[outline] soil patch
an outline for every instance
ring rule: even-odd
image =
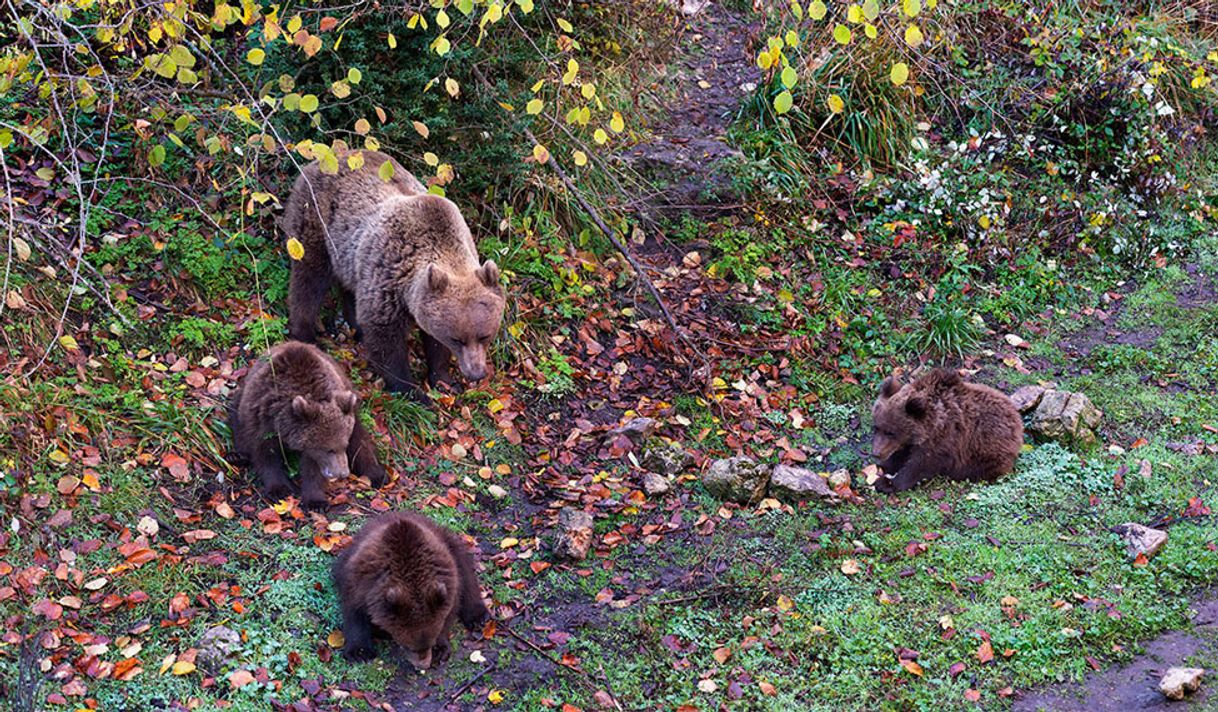
[[[1035,712],[1042,709],[1060,712],[1125,712],[1132,710],[1160,711],[1202,706],[1218,698],[1211,691],[1215,682],[1212,677],[1203,680],[1201,689],[1188,697],[1188,704],[1169,701],[1158,692],[1158,684],[1163,672],[1174,666],[1201,666],[1212,672],[1218,665],[1218,597],[1211,596],[1201,600],[1192,607],[1195,613],[1191,630],[1168,632],[1144,644],[1144,653],[1127,665],[1107,669],[1088,676],[1082,683],[1057,685],[1027,694],[1013,705],[1014,712]]]

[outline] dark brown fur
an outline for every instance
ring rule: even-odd
[[[447,659],[450,653],[449,635],[454,619],[459,619],[468,630],[477,630],[488,615],[468,548],[460,537],[418,514],[386,513],[368,522],[335,561],[332,572],[340,600],[345,640],[344,654],[355,661],[374,658],[373,633],[383,631],[403,648],[410,662],[421,670]]]
[[[345,317],[356,326],[370,364],[383,377],[388,390],[421,394],[409,368],[407,336],[417,324],[423,340],[430,383],[451,382],[450,361],[455,354],[461,373],[474,382],[488,375],[488,345],[499,329],[505,304],[497,267],[492,260],[479,264],[472,236],[457,207],[448,200],[427,193],[421,184],[393,159],[381,153],[364,151],[365,165],[356,171],[347,167],[346,154],[340,155],[337,175],[325,175],[317,163],[308,165],[294,184],[280,225],[288,236],[297,238],[304,246],[304,258],[293,262],[289,289],[290,333],[296,339],[312,343],[322,302],[334,281],[342,288]],[[392,180],[385,182],[377,173],[386,161],[394,167]]]
[[[230,403],[230,424],[237,454],[250,463],[259,475],[263,494],[273,500],[281,499],[291,492],[283,455],[286,450],[300,452],[302,504],[310,508],[326,506],[325,480],[347,476],[350,466],[359,475],[368,477],[374,487],[382,486],[386,478],[386,472],[377,461],[373,441],[359,421],[357,395],[339,365],[313,345],[289,341],[272,348],[265,357],[251,367]]]
[[[1023,443],[1023,427],[1020,415],[1006,395],[985,385],[964,382],[956,371],[940,369],[904,386],[894,376],[885,380],[873,409],[873,454],[888,477],[877,481],[876,488],[885,492],[903,491],[934,475],[941,475],[953,480],[991,481],[1012,470]]]

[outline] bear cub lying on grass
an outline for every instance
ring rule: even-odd
[[[1023,443],[1023,425],[1019,413],[1006,395],[985,385],[964,382],[956,371],[938,369],[904,386],[893,376],[885,380],[873,409],[873,453],[886,476],[875,482],[880,492],[896,492],[909,489],[928,477],[942,475],[953,480],[992,481],[1012,470]]]
[[[341,287],[347,321],[355,326],[370,365],[384,378],[386,389],[421,397],[421,392],[409,369],[407,337],[416,324],[423,340],[430,385],[452,381],[449,363],[453,354],[464,377],[477,382],[488,375],[488,348],[501,323],[504,306],[499,269],[492,260],[480,264],[470,231],[455,203],[428,193],[418,180],[385,153],[363,151],[364,165],[352,171],[342,153],[337,174],[327,176],[316,162],[305,167],[293,187],[280,224],[287,235],[298,239],[304,249],[303,257],[292,262],[289,290],[290,334],[295,339],[313,343],[319,310],[334,281]]]
[[[338,364],[314,346],[289,341],[272,348],[264,358],[251,367],[230,403],[230,425],[238,455],[251,464],[260,477],[262,492],[271,500],[281,499],[291,492],[283,455],[284,449],[300,452],[301,500],[306,509],[326,506],[325,481],[348,476],[350,463],[357,475],[366,476],[374,487],[379,487],[386,481],[386,472],[376,459],[373,441],[360,422],[357,409],[358,398],[349,380]]]
[[[468,548],[461,538],[422,516],[402,513],[386,513],[368,522],[336,560],[331,570],[341,603],[345,655],[351,660],[368,660],[374,657],[373,633],[384,632],[402,647],[409,661],[419,670],[445,661],[450,653],[449,635],[455,617],[470,631],[478,630],[488,615]]]

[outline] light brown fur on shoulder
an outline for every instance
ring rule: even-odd
[[[334,563],[333,574],[341,605],[345,640],[344,653],[354,661],[374,658],[373,636],[378,630],[389,635],[405,652],[410,662],[421,670],[445,660],[450,652],[449,637],[454,618],[473,631],[487,616],[471,557],[462,539],[423,516],[401,513],[382,514],[365,525]]]
[[[911,488],[927,477],[942,475],[950,479],[991,481],[1012,470],[1023,443],[1023,426],[1021,417],[1007,396],[988,386],[963,381],[956,371],[937,369],[909,384],[902,384],[895,376],[885,379],[873,408],[873,454],[889,478],[879,480],[875,486],[882,491],[900,491]]]
[[[300,452],[302,503],[310,509],[326,505],[325,481],[348,476],[351,467],[379,488],[387,475],[377,461],[372,440],[359,422],[357,394],[340,366],[315,346],[289,341],[274,347],[250,368],[230,403],[230,425],[237,454],[250,463],[259,475],[264,496],[278,500],[291,492],[282,450]]]
[[[289,297],[290,329],[293,338],[312,342],[321,305],[333,281],[354,298],[354,316],[369,360],[391,390],[417,392],[417,386],[409,371],[405,335],[416,324],[422,332],[431,384],[450,380],[449,361],[453,354],[467,380],[479,381],[489,373],[488,348],[502,321],[505,300],[494,261],[479,262],[472,236],[457,206],[447,199],[427,193],[419,182],[391,158],[377,152],[366,152],[363,168],[350,170],[340,155],[338,175],[326,176],[315,163],[306,168],[294,186],[280,223],[286,234],[301,241],[306,254],[293,263]],[[378,176],[379,167],[387,161],[393,166],[393,179],[387,183]]]

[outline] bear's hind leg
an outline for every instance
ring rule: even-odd
[[[427,376],[429,384],[434,388],[441,382],[454,386],[457,382],[452,378],[451,364],[452,354],[450,350],[439,341],[420,329],[420,333],[424,344],[428,372]]]
[[[357,341],[362,340],[362,333],[357,320],[357,312],[355,298],[354,294],[350,290],[340,287],[340,294],[343,317],[349,326],[354,332]]]
[[[388,475],[377,459],[375,445],[370,435],[366,430],[357,415],[355,423],[348,445],[347,454],[351,469],[356,475],[367,477],[374,488],[380,488],[385,482]]]
[[[289,287],[289,333],[292,339],[313,344],[316,340],[316,328],[322,305],[332,284],[332,271],[326,256],[314,256],[312,260],[303,260],[292,263]]]

